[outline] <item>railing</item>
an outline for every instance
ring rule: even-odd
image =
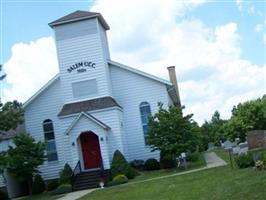
[[[81,166],[80,161],[78,161],[72,173],[71,180],[72,190],[73,188],[73,186],[77,175],[81,173]]]
[[[103,161],[101,159],[100,171],[100,175],[101,177],[99,178],[103,179],[104,177],[104,168]]]

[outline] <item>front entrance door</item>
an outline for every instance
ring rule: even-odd
[[[80,138],[82,151],[84,163],[84,168],[87,169],[100,168],[102,162],[100,149],[98,136],[92,132],[86,132],[81,134]]]

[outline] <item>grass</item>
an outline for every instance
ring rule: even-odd
[[[22,200],[54,200],[64,196],[66,194],[59,195],[55,195],[53,196],[49,195],[46,191],[45,193],[38,195],[34,195],[30,197],[26,197],[21,199]]]
[[[174,174],[177,173],[185,171],[185,168],[183,167],[179,167],[181,168],[168,169],[164,169],[152,171],[147,171],[139,172],[142,174],[131,180],[129,181],[132,182],[140,181],[157,177]],[[201,155],[200,153],[200,157],[198,161],[191,163],[188,165],[188,169],[186,170],[190,170],[200,168],[205,166],[206,165],[205,160],[202,153]]]
[[[238,200],[242,199],[249,200],[264,200],[266,195],[266,171],[256,171],[250,168],[246,169],[238,169],[236,168],[232,169],[228,166],[205,170],[184,175],[170,177],[163,179],[140,183],[132,184],[128,184],[107,188],[103,190],[97,190],[92,193],[87,195],[79,200],[94,200],[98,199],[105,200],[132,200],[136,199],[141,200],[188,200],[186,199],[193,200]],[[228,163],[229,159],[226,153],[221,150],[216,150],[216,153],[226,160]]]

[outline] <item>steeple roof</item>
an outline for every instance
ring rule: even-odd
[[[49,24],[50,27],[54,27],[60,25],[68,23],[70,23],[83,20],[95,18],[98,18],[103,27],[107,30],[111,29],[110,28],[107,23],[104,19],[101,14],[96,12],[91,12],[78,10],[76,11],[58,19],[50,23]]]

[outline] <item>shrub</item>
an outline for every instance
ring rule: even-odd
[[[41,176],[38,174],[34,177],[34,178],[32,186],[32,193],[35,194],[39,194],[45,191],[46,187],[45,183]]]
[[[60,185],[58,180],[56,179],[52,180],[49,180],[47,184],[47,191],[51,191],[56,189],[56,187],[57,189],[59,185]]]
[[[8,200],[8,196],[6,192],[2,190],[0,190],[0,199],[3,200]]]
[[[253,157],[251,153],[247,153],[249,154],[241,154],[235,157],[235,161],[238,167],[241,168],[245,168],[254,166],[254,162]]]
[[[160,169],[160,165],[158,161],[156,159],[152,158],[147,160],[146,160],[144,164],[146,170],[156,170]]]
[[[51,196],[52,195],[56,195],[63,194],[67,193],[72,192],[72,186],[69,184],[63,184],[59,186],[58,187],[58,188],[54,190],[49,192]]]
[[[134,160],[130,162],[131,167],[135,169],[142,170],[144,169],[144,160]]]
[[[111,166],[111,176],[114,177],[120,174],[124,174],[128,179],[133,179],[135,176],[135,174],[132,168],[128,163],[121,152],[118,150],[116,150],[114,154]]]
[[[63,170],[61,170],[59,174],[60,176],[59,180],[61,184],[70,184],[71,182],[71,177],[73,172],[71,167],[66,163]]]
[[[117,175],[116,178],[115,176],[113,180],[115,181],[119,181],[128,182],[128,178],[124,175],[120,174],[122,175]]]
[[[176,167],[176,162],[174,158],[172,156],[161,151],[160,156],[160,164],[162,168],[167,169]]]
[[[200,154],[197,150],[196,152],[190,153],[188,153],[186,158],[187,160],[188,161],[193,162],[198,161],[200,157]]]
[[[120,175],[115,176],[112,181],[107,184],[107,186],[111,186],[123,184],[128,182],[128,178],[124,175],[120,174]]]

